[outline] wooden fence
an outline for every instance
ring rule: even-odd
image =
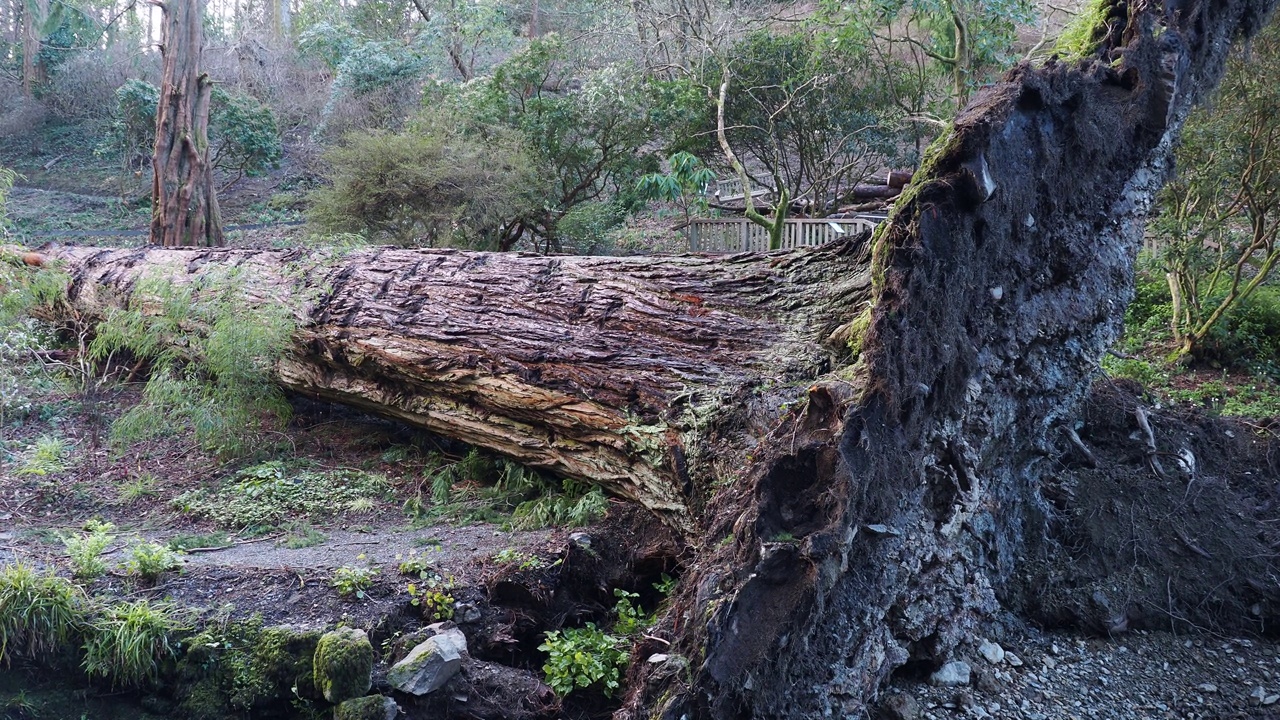
[[[768,230],[744,218],[695,219],[686,227],[691,250],[695,252],[724,253],[769,250]],[[878,222],[874,219],[860,217],[833,219],[795,219],[785,221],[781,248],[816,246],[875,227]]]

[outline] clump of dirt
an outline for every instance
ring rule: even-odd
[[[1069,451],[1043,492],[1058,512],[1022,586],[1015,591],[1012,606],[1024,606],[1036,620],[1050,626],[1077,625],[1096,632],[1114,633],[1141,628],[1181,630],[1196,628],[1246,635],[1275,635],[1280,591],[1275,581],[1280,558],[1280,527],[1275,520],[1280,501],[1280,444],[1274,425],[1209,415],[1202,410],[1179,407],[1156,409],[1137,384],[1124,380],[1097,384],[1084,409],[1079,435],[1092,457],[1076,447]]]

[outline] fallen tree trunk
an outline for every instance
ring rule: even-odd
[[[827,372],[842,350],[824,345],[844,309],[867,303],[870,287],[866,236],[812,252],[715,258],[598,258],[376,249],[335,256],[282,251],[64,248],[57,254],[75,274],[69,299],[81,312],[101,317],[145,275],[181,284],[236,267],[248,301],[293,304],[298,322],[295,351],[276,365],[276,378],[290,390],[359,407],[502,453],[530,466],[597,483],[664,516],[672,525],[689,531],[695,524],[691,512],[724,468],[741,464],[741,453],[724,456],[778,417],[780,404],[796,395],[789,387]]]
[[[857,242],[783,254],[628,260],[380,250],[325,260],[287,253],[63,250],[77,277],[72,299],[88,308],[112,301],[95,288],[125,288],[147,267],[178,279],[225,262],[257,267],[264,276],[294,280],[265,284],[267,294],[323,290],[300,314],[297,354],[277,368],[285,386],[389,414],[566,474],[593,479],[663,515],[696,550],[672,607],[633,657],[661,651],[666,661],[633,663],[622,717],[703,718],[860,716],[889,673],[910,661],[938,663],[957,651],[1001,602],[1012,609],[1030,604],[1016,581],[1025,550],[1047,533],[1055,510],[1041,491],[1102,354],[1119,332],[1146,212],[1169,170],[1171,148],[1189,107],[1218,80],[1230,40],[1256,31],[1271,11],[1272,0],[1226,0],[1179,8],[1117,3],[1083,61],[1020,67],[978,96],[933,149],[870,251]]]

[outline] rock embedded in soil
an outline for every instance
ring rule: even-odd
[[[887,696],[882,702],[880,707],[881,715],[885,720],[917,720],[921,717],[918,703],[909,695],[902,693]]]
[[[952,661],[945,664],[930,676],[929,681],[932,685],[943,687],[949,687],[964,686],[970,684],[970,675],[971,669],[967,662],[960,661]]]
[[[979,652],[990,664],[1000,664],[1005,658],[1005,650],[998,644],[991,641],[984,640],[979,647]]]
[[[372,695],[345,700],[334,708],[334,720],[393,720],[400,714],[401,709],[393,699],[379,695]]]
[[[460,630],[453,628],[441,632],[414,647],[406,657],[392,667],[387,676],[388,683],[399,691],[418,696],[428,694],[442,687],[461,669],[462,657],[467,651],[466,637]]]
[[[372,687],[372,673],[375,657],[372,646],[365,631],[352,628],[340,628],[321,635],[314,658],[314,679],[316,687],[327,701],[337,703],[364,695]]]

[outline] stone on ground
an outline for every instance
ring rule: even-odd
[[[375,657],[374,651],[365,631],[352,628],[340,628],[321,635],[314,657],[314,679],[316,687],[327,701],[337,703],[364,695],[372,687],[372,671]]]
[[[984,640],[979,647],[979,652],[990,664],[999,664],[1005,659],[1005,651],[1000,645],[992,641]]]
[[[379,695],[374,695],[355,698],[344,701],[334,708],[334,720],[394,720],[401,711],[396,702],[391,698]]]
[[[466,637],[460,630],[454,628],[443,631],[419,644],[402,660],[394,665],[388,673],[387,680],[392,687],[406,693],[419,696],[435,691],[444,685],[460,670],[463,656],[467,650]]]
[[[931,685],[946,687],[964,686],[970,684],[970,666],[964,661],[952,661],[945,664],[930,676],[929,681]]]

